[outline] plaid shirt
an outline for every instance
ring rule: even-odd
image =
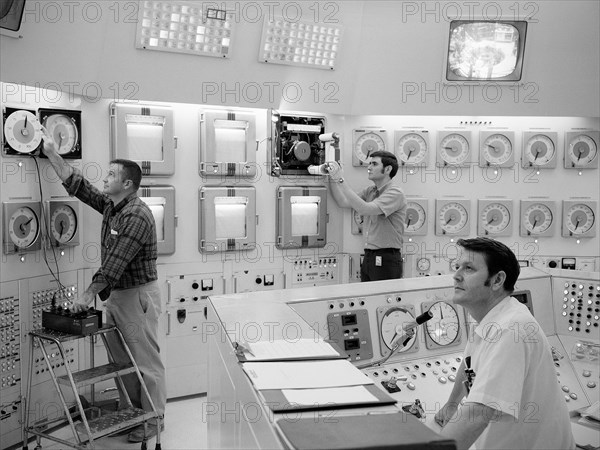
[[[157,241],[155,223],[152,213],[148,207],[134,192],[115,206],[109,198],[92,185],[84,178],[79,170],[74,168],[73,173],[63,184],[69,194],[76,197],[103,215],[101,235],[101,267],[93,276],[92,283],[104,287],[99,296],[104,301],[113,289],[123,289],[135,287],[152,281],[157,280]]]

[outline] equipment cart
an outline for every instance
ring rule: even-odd
[[[153,404],[141,374],[120,331],[114,326],[104,326],[87,335],[76,335],[45,329],[29,332],[31,340],[30,363],[29,368],[33,367],[34,350],[37,343],[44,358],[64,411],[64,415],[50,422],[46,420],[41,423],[30,423],[27,406],[32,386],[32,369],[28,373],[27,396],[24,400],[23,410],[25,415],[23,431],[23,449],[28,449],[28,439],[31,434],[36,436],[36,450],[41,450],[41,439],[45,438],[76,449],[95,449],[94,440],[143,423],[146,431],[149,419],[155,420],[157,429],[155,450],[161,450],[160,438],[161,418]],[[121,405],[117,411],[107,412],[93,406],[93,384],[113,378],[124,394],[126,405]],[[62,343],[90,336],[90,368],[72,373]],[[121,376],[135,372],[141,385],[142,395],[146,396],[152,408],[151,412],[134,407],[125,389]],[[127,364],[116,364],[107,342],[108,333],[113,333],[123,347],[129,359]],[[67,375],[57,376],[50,361],[46,345],[54,344],[58,347]],[[93,336],[100,336],[107,352],[109,363],[94,367],[94,351]],[[71,428],[74,438],[72,442],[50,435],[46,430],[68,426]],[[86,386],[92,386],[92,408],[85,408],[78,390]],[[61,387],[73,390],[76,406],[69,409]],[[145,438],[141,445],[142,450],[147,450],[147,442]],[[92,412],[96,412],[97,417],[93,417]]]

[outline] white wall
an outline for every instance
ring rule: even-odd
[[[446,114],[571,116],[600,117],[599,87],[600,33],[598,22],[600,3],[594,0],[528,2],[420,2],[368,1],[308,2],[230,2],[228,7],[238,13],[231,59],[223,59],[138,50],[134,48],[137,1],[83,1],[79,2],[27,0],[21,39],[0,37],[0,80],[80,93],[95,97],[252,107],[288,109],[343,114],[394,114],[441,115]],[[518,87],[448,87],[440,84],[449,18],[495,18],[499,13],[504,18],[526,17],[529,21],[523,81]],[[261,15],[295,13],[298,4],[303,6],[301,20],[311,22],[316,15],[344,25],[344,32],[338,66],[332,71],[271,65],[258,62],[258,50],[262,29]],[[253,89],[257,85],[264,89],[257,95]],[[268,85],[274,86],[271,97]]]

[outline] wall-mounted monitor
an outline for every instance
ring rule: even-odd
[[[482,81],[495,82],[505,81],[512,82],[521,80],[523,68],[527,27],[527,21],[503,20],[458,20],[450,22],[449,34],[444,71],[444,80],[450,82]]]
[[[277,190],[277,217],[276,226],[277,230],[276,245],[277,249],[319,247],[326,246],[327,216],[327,188],[323,186],[312,187],[302,186],[280,186]]]

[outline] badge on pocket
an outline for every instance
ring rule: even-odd
[[[382,265],[382,257],[380,256],[376,256],[375,259],[375,266],[381,267]]]

